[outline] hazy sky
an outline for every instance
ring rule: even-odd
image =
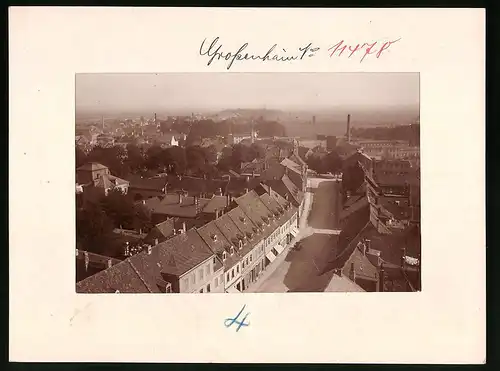
[[[76,107],[78,111],[97,110],[112,110],[185,109],[190,110],[205,109],[246,108],[309,109],[322,109],[341,106],[361,106],[380,107],[419,104],[419,75],[415,73],[164,73],[162,74],[77,74],[76,79]]]

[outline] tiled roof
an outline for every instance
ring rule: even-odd
[[[281,161],[281,165],[285,166],[286,167],[292,171],[298,174],[298,175],[302,175],[301,169],[300,165],[293,161],[289,158],[286,158]]]
[[[351,264],[354,264],[354,269],[356,277],[373,280],[378,280],[378,270],[362,252],[356,247],[350,257],[349,261],[344,265],[343,269],[343,273],[348,276],[351,269]]]
[[[214,255],[195,229],[190,229],[185,233],[177,235],[157,245],[152,247],[151,255],[155,261],[159,263],[162,273],[171,274],[176,276],[180,276],[210,258]]]
[[[369,205],[369,202],[367,198],[365,193],[365,195],[357,196],[353,196],[347,201],[349,201],[354,198],[354,201],[340,212],[339,216],[340,220],[343,220],[347,218],[354,213],[363,208],[364,208]]]
[[[127,181],[117,177],[110,174],[104,174],[95,181],[94,185],[97,187],[101,188],[108,189],[121,185],[127,185],[130,183]]]
[[[173,218],[169,218],[162,222],[155,225],[151,230],[145,239],[145,242],[149,243],[153,243],[157,239],[161,241],[174,235],[175,233],[174,228],[175,230],[174,220]]]
[[[226,238],[224,234],[217,225],[216,221],[212,221],[197,229],[199,234],[205,242],[221,261],[222,259],[222,253],[227,252],[227,257],[223,264],[226,271],[237,263],[241,257],[238,251],[238,245],[231,242]],[[219,217],[219,223],[228,223],[227,218],[221,221]],[[231,256],[231,246],[235,247]]]
[[[108,169],[108,167],[96,162],[90,162],[80,166],[77,170],[95,171],[98,170]]]
[[[202,212],[207,213],[215,213],[217,209],[218,210],[222,210],[225,209],[228,205],[228,196],[224,196],[214,195],[206,204],[202,210]]]
[[[115,293],[117,290],[121,293],[142,293],[155,292],[148,287],[133,267],[128,259],[109,268],[78,282],[76,285],[76,291],[79,293]]]
[[[328,285],[323,292],[365,292],[361,287],[344,276],[340,276],[336,274],[334,274]]]
[[[203,198],[198,198],[199,205],[197,206],[195,203],[195,197],[191,196],[181,196],[181,203],[179,203],[179,194],[167,194],[159,203],[150,208],[150,211],[155,214],[161,214],[171,216],[183,217],[192,218],[196,217],[198,214],[197,210],[201,212],[201,211],[206,205],[210,200]]]
[[[288,158],[292,161],[296,163],[300,166],[300,165],[304,166],[308,166],[307,165],[303,157],[300,156],[300,151],[297,149],[298,154],[294,153],[291,154]]]
[[[347,218],[344,226],[339,236],[332,236],[331,239],[337,239],[337,241],[332,243],[332,248],[326,262],[324,272],[334,269],[343,268],[354,250],[363,230],[369,225],[369,204],[361,209],[356,211]]]
[[[304,194],[291,180],[288,176],[284,175],[282,178],[282,181],[285,186],[288,190],[290,194],[293,198],[296,204],[296,206],[299,206],[303,199],[304,195]]]

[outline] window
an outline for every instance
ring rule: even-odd
[[[210,284],[208,284],[207,287],[206,291],[209,292],[210,292],[211,288],[210,290]]]
[[[234,272],[234,268],[231,272],[231,278],[233,279],[235,275]]]
[[[225,261],[227,257],[227,253],[225,251],[222,253],[222,257],[223,261]]]
[[[250,262],[252,262],[252,260],[253,256],[251,254],[250,256]]]
[[[239,273],[239,265],[237,265],[236,270],[237,273]]]
[[[202,289],[200,289],[199,293],[204,293],[203,287]]]
[[[204,273],[203,268],[199,270],[199,276],[200,280],[203,280],[204,276]]]
[[[213,265],[217,264],[216,263],[216,257],[214,257],[213,260]]]
[[[214,281],[214,287],[217,288],[218,286],[218,280],[219,280],[217,276]]]
[[[226,282],[228,282],[230,280],[229,271],[226,275]]]
[[[191,278],[192,278],[192,284],[194,285],[196,282],[196,274],[193,274]]]
[[[206,267],[206,276],[208,277],[210,274],[211,272],[210,265],[209,263]]]
[[[189,282],[188,278],[185,278],[183,281],[183,285],[186,290],[189,288]]]

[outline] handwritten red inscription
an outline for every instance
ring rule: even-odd
[[[343,40],[328,49],[331,53],[329,57],[347,55],[350,59],[355,53],[362,56],[359,63],[363,62],[366,56],[375,54],[376,58],[380,58],[383,52],[387,50],[393,44],[399,41],[400,39],[396,40],[383,43],[378,42],[358,44],[354,46],[345,44]],[[347,52],[344,54],[342,53]]]

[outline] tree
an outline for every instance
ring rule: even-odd
[[[336,173],[342,170],[342,160],[340,156],[337,152],[333,151],[332,151],[327,154],[327,155],[323,157],[323,167],[325,168],[326,172]]]
[[[108,240],[107,236],[114,230],[113,221],[107,216],[105,212],[99,204],[91,203],[87,203],[84,208],[77,209],[76,220],[76,234],[78,247],[87,251],[101,254],[105,251]]]
[[[87,156],[83,150],[77,146],[75,146],[75,160],[76,166],[77,168],[87,163]]]
[[[136,172],[143,168],[145,164],[145,162],[141,149],[136,145],[132,144],[128,144],[126,148],[126,152],[127,156],[125,162],[130,170],[133,172]]]
[[[112,147],[94,147],[87,157],[87,161],[91,161],[98,162],[108,167],[111,173],[117,176],[121,176],[126,175],[127,171],[125,166],[123,166],[123,161],[126,156],[125,151],[119,146]]]
[[[364,170],[360,166],[357,162],[356,165],[352,166],[348,168],[343,172],[342,181],[342,187],[344,194],[348,191],[352,193],[354,192],[363,184],[365,176]]]
[[[151,216],[145,208],[141,205],[136,205],[133,198],[129,195],[124,195],[119,189],[109,191],[107,196],[102,197],[100,201],[100,205],[102,209],[112,222],[115,228],[136,229],[134,230],[145,229],[149,229],[151,226]]]

